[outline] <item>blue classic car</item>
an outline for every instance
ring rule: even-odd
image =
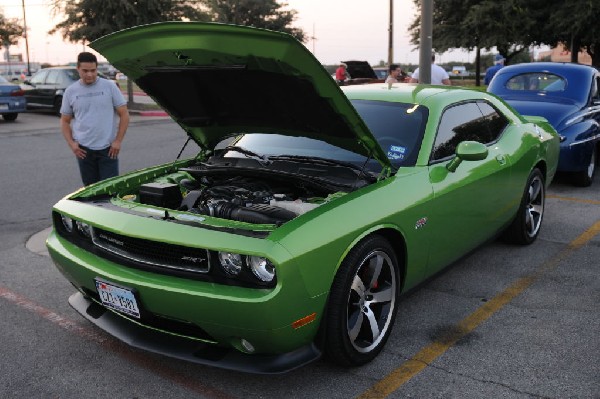
[[[26,111],[26,100],[24,96],[24,92],[19,85],[13,83],[6,80],[4,77],[0,76],[0,114],[5,121],[13,121],[17,119],[18,113]]]
[[[561,136],[560,155],[558,170],[571,173],[574,183],[581,186],[588,186],[592,184],[600,149],[600,98],[599,87],[600,74],[596,68],[586,65],[563,63],[538,62],[506,66],[497,73],[488,87],[488,91],[504,99],[521,114],[526,115],[541,116],[547,119]]]

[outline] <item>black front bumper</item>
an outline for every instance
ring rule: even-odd
[[[134,323],[105,308],[78,292],[69,297],[69,304],[78,312],[94,324],[111,335],[133,347],[175,358],[195,363],[243,372],[265,374],[275,374],[287,372],[305,365],[320,358],[322,353],[313,343],[284,354],[272,355],[253,355],[245,354],[233,349],[224,348],[190,339],[163,333]]]

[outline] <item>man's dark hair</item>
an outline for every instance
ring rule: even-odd
[[[400,67],[398,66],[400,65],[395,64],[391,64],[390,63],[389,70],[390,73]]]
[[[77,61],[77,66],[79,67],[81,63],[88,62],[95,63],[97,66],[98,60],[97,62],[97,58],[93,53],[87,52],[82,52],[78,54]]]

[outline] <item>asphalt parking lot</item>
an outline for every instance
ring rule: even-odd
[[[600,178],[589,188],[572,187],[562,177],[553,182],[547,194],[545,217],[539,239],[531,246],[517,247],[493,240],[402,297],[393,333],[382,354],[372,364],[345,370],[322,360],[283,375],[267,376],[231,372],[184,362],[130,348],[87,323],[66,302],[73,290],[45,254],[43,240],[50,223],[51,204],[79,187],[78,173],[58,128],[58,117],[43,112],[21,114],[14,124],[0,120],[0,211],[0,340],[3,344],[0,365],[0,398],[40,397],[45,398],[93,397],[98,398],[352,398],[600,398],[600,232]],[[186,138],[181,129],[167,118],[133,115],[122,153],[122,172],[173,160]]]

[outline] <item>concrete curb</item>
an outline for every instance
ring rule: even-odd
[[[26,243],[26,248],[32,252],[44,256],[49,256],[45,243],[47,238],[49,234],[53,227],[51,226],[31,236]]]

